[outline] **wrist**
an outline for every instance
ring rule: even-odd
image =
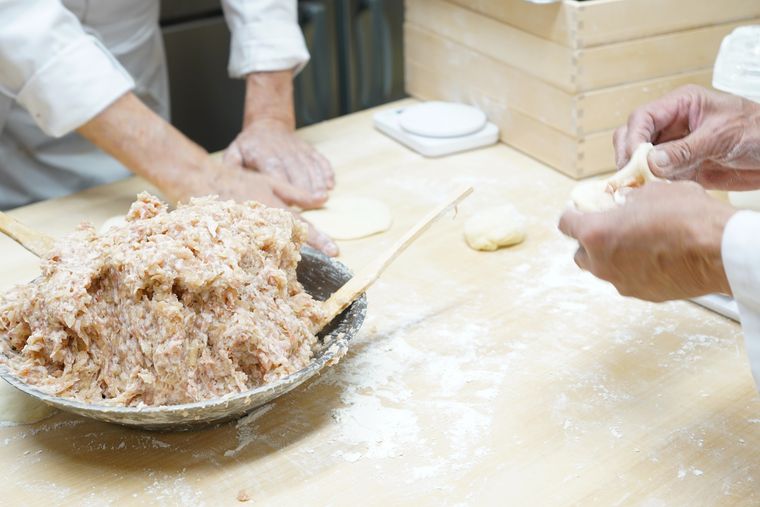
[[[708,276],[709,292],[731,293],[730,287],[723,262],[722,249],[723,236],[726,226],[731,218],[738,210],[722,202],[716,202],[714,206],[709,206],[707,218],[691,230],[698,244],[698,251],[702,252],[702,257],[706,260]]]
[[[247,127],[254,122],[265,120],[278,122],[291,130],[295,130],[295,115],[293,101],[292,70],[271,72],[256,72],[246,76],[246,94],[243,127]]]

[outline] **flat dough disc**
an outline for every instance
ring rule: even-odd
[[[309,221],[316,227],[330,236],[334,239],[343,240],[358,239],[387,231],[392,226],[392,217],[388,206],[379,200],[362,197],[347,197],[332,197],[322,209],[310,210],[302,213],[303,218]]]
[[[483,112],[471,106],[464,104],[432,101],[408,107],[399,115],[399,125],[407,132],[425,137],[444,138],[465,136],[481,130],[486,124],[487,118]]]
[[[56,409],[20,391],[9,384],[0,378],[0,426],[4,426],[22,424],[30,424],[38,422],[49,417],[55,413]]]
[[[475,250],[488,251],[494,251],[502,247],[519,244],[524,240],[526,233],[525,219],[511,203],[486,209],[476,213],[465,222],[464,229],[465,238],[469,246]]]

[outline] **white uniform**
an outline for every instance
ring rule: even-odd
[[[729,221],[724,231],[722,242],[722,259],[733,295],[738,304],[745,341],[745,345],[755,383],[760,391],[760,213],[751,211],[738,211]]]
[[[7,209],[39,200],[63,195],[97,184],[113,181],[129,174],[123,166],[73,132],[130,89],[156,112],[167,119],[169,111],[168,87],[163,45],[158,24],[159,0],[0,0],[0,209]],[[233,36],[228,70],[231,77],[242,77],[251,72],[303,68],[309,57],[297,20],[296,0],[223,0],[224,14]]]

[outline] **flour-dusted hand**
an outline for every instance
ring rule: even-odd
[[[212,194],[224,199],[230,199],[239,202],[254,200],[272,207],[289,209],[293,206],[303,209],[317,208],[324,204],[327,195],[317,196],[291,184],[285,180],[245,169],[241,167],[222,164],[209,157],[206,166],[201,170],[183,179],[181,184],[175,185],[166,195],[176,202],[186,202],[192,197]],[[300,217],[295,211],[291,210],[309,226],[308,244],[330,256],[337,256],[340,250],[331,238]]]
[[[330,163],[310,145],[298,137],[291,126],[280,120],[268,119],[260,119],[252,122],[243,130],[226,150],[224,156],[225,163],[242,166],[282,180],[307,192],[323,202],[327,199],[327,191],[334,187],[334,176]]]
[[[618,168],[624,166],[640,143],[650,142],[656,145],[648,158],[650,168],[656,176],[673,180],[694,180],[708,188],[728,190],[744,190],[760,188],[760,105],[736,96],[712,91],[693,85],[688,85],[665,95],[659,99],[636,109],[630,116],[626,125],[618,129],[613,136]]]
[[[724,227],[736,209],[712,198],[699,185],[692,182],[680,182],[674,183],[654,182],[628,193],[624,205],[602,213],[581,213],[576,210],[568,210],[562,216],[559,227],[564,234],[578,240],[579,246],[574,259],[579,267],[613,284],[622,295],[657,301],[687,298],[714,292],[730,293],[721,255],[721,243]]]
[[[215,194],[224,199],[231,199],[239,202],[254,200],[272,207],[288,208],[292,206],[304,209],[308,209],[321,206],[326,201],[326,196],[316,196],[281,179],[264,174],[247,170],[242,167],[221,163],[210,157],[200,169],[194,172],[186,171],[183,178],[170,188],[162,189],[174,202],[186,201],[193,197]]]
[[[246,93],[243,128],[240,133],[225,151],[224,160],[228,165],[245,167],[279,179],[311,194],[321,203],[327,200],[328,193],[334,186],[334,173],[327,159],[295,133],[295,116],[293,102],[292,70],[269,72],[253,72],[246,77]]]

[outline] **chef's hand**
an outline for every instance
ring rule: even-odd
[[[579,247],[575,255],[575,261],[579,267],[614,285],[621,295],[654,301],[688,298],[715,292],[731,293],[722,263],[721,244],[724,227],[736,209],[710,197],[698,184],[691,182],[655,182],[629,192],[624,205],[603,213],[581,213],[575,210],[567,210],[561,217],[559,228],[564,234],[578,240]]]
[[[224,162],[229,165],[245,167],[278,178],[312,194],[318,202],[317,207],[327,200],[327,192],[334,187],[334,176],[330,163],[318,152],[295,134],[295,116],[293,106],[292,71],[286,71],[253,73],[248,76],[243,130],[225,151]]]
[[[324,199],[285,181],[245,169],[239,166],[226,166],[213,158],[202,148],[193,142],[147,107],[133,93],[128,92],[77,129],[81,135],[118,160],[133,172],[149,181],[159,189],[166,198],[174,202],[187,201],[190,197],[217,194],[223,198],[239,201],[256,200],[270,206],[286,208],[293,206],[304,208],[317,207],[323,203]],[[310,226],[309,244],[329,255],[337,255],[338,249],[329,237]]]
[[[291,205],[303,209],[315,208],[324,204],[324,199],[278,178],[247,170],[239,166],[230,166],[219,162],[210,157],[206,161],[205,167],[193,174],[186,174],[183,183],[171,189],[168,196],[175,202],[186,201],[191,197],[212,194],[218,195],[223,199],[230,199],[240,202],[255,200],[268,206],[289,209]],[[300,217],[295,211],[291,210],[298,219],[306,223],[309,227],[308,244],[330,256],[336,256],[339,252],[338,248],[331,238]]]
[[[688,85],[668,93],[661,98],[637,109],[630,115],[627,125],[619,128],[614,135],[614,144],[618,169],[625,165],[638,145],[650,141],[657,146],[648,156],[649,167],[655,175],[672,180],[695,180],[705,187],[724,190],[746,190],[760,188],[760,105],[737,96],[712,91],[693,85]]]
[[[230,199],[240,202],[253,200],[272,207],[290,209],[290,205],[304,209],[317,208],[323,205],[327,196],[316,196],[281,179],[255,172],[249,171],[243,168],[219,163],[209,157],[207,167],[200,172],[197,179],[187,178],[188,186],[182,189],[185,195],[177,195],[176,201],[187,200],[190,196],[216,194],[223,199]],[[291,210],[298,220],[305,222],[309,227],[308,244],[332,257],[338,256],[338,247],[330,237],[302,218],[295,211]]]

